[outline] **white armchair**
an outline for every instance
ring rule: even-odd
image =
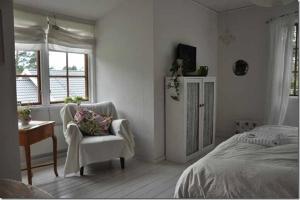
[[[84,137],[78,127],[73,121],[73,118],[76,112],[77,106],[76,104],[68,104],[63,107],[60,112],[63,123],[63,129],[65,138],[68,145],[68,151],[64,171],[65,176],[72,173],[77,173],[79,170],[82,176],[84,171],[84,166],[93,163],[107,161],[116,158],[120,158],[122,170],[125,166],[125,160],[134,156],[134,147],[135,145],[132,133],[129,128],[128,120],[122,119],[118,119],[117,113],[114,104],[109,102],[95,104],[81,105],[82,108],[86,108],[100,114],[112,116],[113,120],[110,130],[111,135],[107,136],[88,136]]]

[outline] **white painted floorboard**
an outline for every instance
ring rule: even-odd
[[[48,192],[56,198],[172,198],[174,193],[176,183],[181,174],[192,162],[185,164],[180,164],[164,161],[156,164],[134,159],[128,160],[126,161],[125,170],[121,170],[120,164],[119,160],[113,160],[112,162],[96,164],[91,165],[85,168],[85,175],[82,177],[78,176],[80,175],[63,178],[63,167],[65,158],[60,158],[58,161],[58,167],[59,177],[55,177],[51,166],[33,170],[33,185],[34,185]],[[26,173],[23,172],[23,182],[27,184],[27,178]]]

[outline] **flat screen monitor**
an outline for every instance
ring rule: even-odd
[[[183,61],[183,73],[187,73],[196,71],[196,60],[197,48],[195,47],[183,44],[179,44],[177,48],[177,59],[182,59]]]

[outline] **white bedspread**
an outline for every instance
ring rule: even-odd
[[[285,136],[280,145],[269,147],[266,146],[241,142],[235,139],[238,135],[234,136],[220,145],[213,151],[185,170],[181,176],[176,186],[175,193],[175,198],[272,198],[298,198],[298,129],[293,127],[265,126],[255,129],[255,131],[272,132],[277,132],[281,133]]]
[[[272,146],[276,146],[281,144],[281,141],[283,137],[284,139],[284,134],[280,133],[274,133],[270,134],[269,132],[259,131],[249,131],[251,132],[247,132],[240,134],[236,137],[235,138],[237,141],[246,143],[255,144],[272,147]]]

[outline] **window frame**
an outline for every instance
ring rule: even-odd
[[[294,84],[293,85],[293,90],[292,94],[290,91],[290,97],[299,97],[299,94],[297,95],[297,81],[299,74],[299,42],[299,24],[297,23],[295,23],[296,33],[296,39],[295,43],[296,43],[295,47],[293,49],[293,54],[295,50],[295,62],[292,70],[292,74],[294,77],[294,81],[290,83]],[[298,94],[299,92],[298,90]],[[299,90],[299,87],[298,89]]]
[[[34,50],[23,49],[25,50],[19,49],[15,49],[15,52],[26,51],[31,51],[36,52],[37,66],[37,75],[17,75],[17,72],[16,75],[16,79],[19,78],[37,78],[38,86],[38,102],[30,103],[23,103],[21,102],[22,107],[23,106],[28,105],[26,106],[37,105],[42,105],[43,101],[42,100],[42,94],[41,77],[41,51],[39,50]],[[15,64],[15,69],[16,67],[16,62]],[[19,102],[18,100],[17,98],[17,102]],[[17,93],[16,94],[17,96]]]
[[[84,78],[85,80],[85,96],[87,97],[82,100],[86,102],[90,101],[89,86],[89,62],[88,57],[90,56],[86,53],[81,53],[69,51],[62,51],[49,49],[49,52],[58,52],[65,53],[66,55],[66,75],[58,75],[56,76],[50,75],[50,69],[49,71],[50,65],[49,67],[50,59],[49,54],[48,55],[48,64],[47,68],[49,75],[48,74],[49,86],[49,101],[50,105],[64,103],[64,101],[51,101],[51,86],[50,79],[53,78],[66,78],[67,80],[67,96],[65,97],[69,97],[70,92],[69,83],[69,78]],[[84,61],[85,67],[84,65],[85,72],[84,76],[79,76],[69,75],[69,67],[68,54],[70,53],[79,54],[83,54],[84,56]]]

